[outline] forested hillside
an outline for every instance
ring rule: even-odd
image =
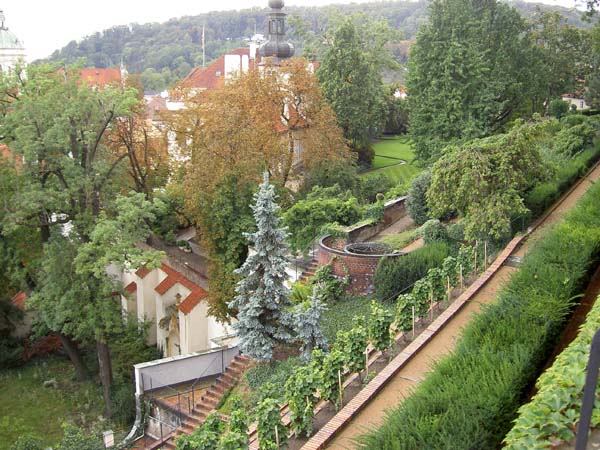
[[[206,61],[209,62],[231,49],[246,45],[244,41],[256,32],[263,33],[267,8],[254,8],[238,11],[220,11],[172,19],[164,23],[156,23],[121,25],[90,35],[79,42],[73,41],[50,56],[49,61],[73,62],[80,58],[86,58],[86,66],[102,68],[118,66],[122,59],[130,73],[141,73],[146,89],[160,89],[185,76],[193,67],[202,64],[202,27],[205,27],[205,41]],[[329,22],[336,17],[362,13],[375,20],[386,20],[393,29],[398,30],[398,39],[409,39],[413,37],[421,24],[427,20],[427,2],[388,1],[384,2],[314,7],[287,7],[289,29],[287,34],[297,47],[297,55],[301,54],[305,39],[322,35],[327,29]],[[570,23],[577,26],[587,26],[581,21],[579,12],[564,8],[541,5],[545,9],[558,10],[568,18]],[[525,17],[536,13],[536,4],[515,2],[515,6]],[[406,45],[398,45],[392,52],[401,63],[406,55]]]

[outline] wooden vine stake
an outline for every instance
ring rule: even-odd
[[[277,446],[278,449],[280,445],[278,430],[278,427],[279,426],[275,425],[275,438]]]
[[[433,288],[431,288],[430,293],[430,322],[434,321],[433,320]]]
[[[460,268],[460,288],[462,292],[463,288],[463,268],[461,263]]]
[[[412,306],[412,336],[413,340],[415,336],[415,308],[416,307]]]
[[[448,275],[447,278],[447,302],[450,303],[451,290],[450,285],[450,279]]]
[[[369,372],[368,355],[368,348],[369,347],[365,348],[365,367],[366,371],[365,378],[368,378]]]
[[[487,241],[485,241],[484,244],[484,271],[488,270],[487,269]]]
[[[477,240],[475,244],[474,255],[474,276],[477,276],[477,254],[478,242]]]
[[[341,375],[341,370],[338,370],[338,375],[339,391],[339,395],[340,409],[343,405],[343,390]]]

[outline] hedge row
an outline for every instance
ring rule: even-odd
[[[600,158],[600,144],[583,151],[561,167],[555,175],[552,180],[536,185],[526,196],[524,200],[525,205],[531,212],[532,217],[538,217],[559,198],[562,193],[571,186],[576,179],[584,175],[594,162]]]
[[[392,301],[396,299],[398,295],[410,288],[416,281],[426,276],[429,269],[441,266],[445,258],[453,252],[453,248],[446,242],[441,241],[432,243],[402,256],[389,258],[383,258],[379,263],[374,276],[374,281],[376,296],[382,301]]]
[[[563,326],[572,305],[572,296],[581,290],[587,274],[600,249],[600,184],[596,184],[565,219],[534,244],[519,269],[502,290],[496,303],[488,307],[468,325],[454,353],[440,363],[410,397],[389,414],[382,427],[360,438],[361,448],[394,449],[448,448],[455,449],[472,449],[497,448],[510,427],[522,399],[537,377]]]
[[[574,438],[574,431],[579,420],[586,374],[586,368],[592,339],[596,331],[600,326],[600,299],[599,297],[588,315],[577,337],[556,359],[553,365],[542,374],[536,383],[537,393],[530,402],[522,406],[519,410],[519,415],[514,426],[505,439],[506,449],[519,449],[526,450],[534,448],[547,448],[555,446],[560,442],[567,442]],[[596,427],[600,426],[600,408],[596,406],[592,419],[592,426]]]

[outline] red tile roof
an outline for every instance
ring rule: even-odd
[[[27,296],[25,292],[22,291],[13,296],[11,300],[11,304],[17,308],[24,311],[25,309],[25,303]]]
[[[142,267],[135,272],[138,277],[142,279],[146,277],[150,272],[150,270],[149,270],[144,267]]]
[[[80,70],[81,76],[81,80],[91,86],[104,87],[110,84],[120,84],[122,80],[120,68],[108,68],[104,69],[96,68],[84,68]]]
[[[124,289],[126,291],[132,294],[136,293],[137,289],[137,283],[134,281],[133,281],[127,285]]]
[[[168,275],[154,290],[161,295],[163,295],[176,284],[178,283],[190,290],[190,294],[178,305],[178,309],[185,314],[190,313],[200,301],[208,296],[208,292],[190,280],[179,272],[163,263],[160,269]]]
[[[187,88],[204,89],[208,90],[215,89],[222,86],[225,74],[225,55],[223,55],[208,66],[204,68],[200,67],[195,68],[181,81],[181,85]],[[244,48],[239,48],[226,53],[229,55],[245,55],[250,56],[250,50],[248,46]]]

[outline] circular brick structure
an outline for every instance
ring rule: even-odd
[[[361,254],[352,252],[352,243],[348,244],[346,240],[327,235],[320,239],[317,260],[319,266],[323,266],[331,262],[333,271],[337,275],[343,277],[347,275],[350,277],[350,289],[356,292],[367,292],[372,289],[373,283],[373,278],[380,259],[384,257],[395,257],[402,256],[404,253],[397,252],[378,254]]]

